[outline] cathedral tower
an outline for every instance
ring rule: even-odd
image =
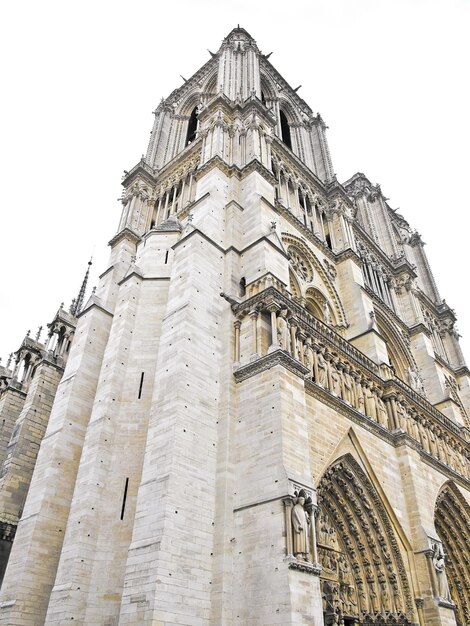
[[[157,106],[147,154],[123,177],[122,216],[110,244],[110,259],[96,291],[70,321],[74,336],[40,448],[0,593],[0,624],[167,625],[331,625],[403,624],[425,626],[464,626],[469,622],[469,445],[470,376],[459,348],[454,312],[440,297],[419,235],[388,204],[380,188],[359,172],[341,185],[334,174],[323,122],[278,73],[245,29],[235,28],[200,70]]]

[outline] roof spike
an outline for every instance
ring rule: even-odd
[[[91,257],[88,263],[88,267],[86,272],[81,286],[78,295],[72,302],[70,309],[70,313],[75,316],[79,314],[81,309],[83,305],[86,289],[87,283],[88,281],[90,268],[92,264],[92,259]]]

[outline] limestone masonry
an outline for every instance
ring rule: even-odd
[[[235,28],[203,67],[157,107],[147,154],[123,178],[122,214],[117,232],[110,242],[110,260],[95,292],[86,300],[86,278],[69,311],[61,307],[48,327],[47,341],[27,336],[6,367],[0,365],[0,576],[0,623],[9,626],[52,624],[185,626],[370,625],[468,626],[470,622],[470,492],[469,446],[470,376],[459,347],[454,311],[441,299],[419,236],[362,172],[341,184],[334,174],[323,121],[293,90],[243,28]]]

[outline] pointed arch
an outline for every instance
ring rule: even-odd
[[[398,377],[408,384],[408,372],[409,368],[418,371],[417,365],[411,352],[399,330],[382,312],[377,305],[374,309],[377,323],[380,333],[386,341],[387,347],[388,355]]]
[[[322,293],[320,289],[313,287],[309,287],[305,292],[306,307],[315,317],[327,323],[337,323],[336,317],[328,301],[328,298]]]
[[[336,320],[338,326],[347,327],[347,322],[345,312],[338,294],[334,286],[323,265],[318,258],[303,241],[302,239],[290,233],[285,232],[281,233],[283,243],[289,253],[289,246],[294,246],[312,266],[313,270],[318,276],[326,292],[326,296],[333,313],[332,317]],[[305,298],[305,293],[300,294]]]
[[[467,626],[470,622],[470,506],[453,482],[449,481],[442,488],[436,500],[435,515],[435,527],[444,548],[447,580],[451,597],[456,606],[455,615],[457,626]]]
[[[324,599],[325,624],[329,625],[342,620],[355,620],[360,624],[378,624],[385,614],[396,624],[412,624],[414,620],[412,595],[396,534],[386,508],[373,484],[351,454],[347,453],[332,464],[320,480],[317,491],[319,514],[317,518],[317,541],[319,557],[322,565],[321,582]]]
[[[300,286],[298,281],[292,269],[289,269],[289,284],[290,290],[292,295],[295,299],[300,300],[302,296],[300,295],[302,294]]]
[[[218,72],[217,68],[212,74],[208,76],[202,88],[202,92],[207,96],[215,96],[218,91],[217,82]]]

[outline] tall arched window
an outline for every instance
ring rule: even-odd
[[[195,107],[192,112],[189,119],[187,133],[186,137],[185,146],[189,145],[196,137],[197,129],[198,125],[197,112],[197,107]]]
[[[292,151],[292,144],[291,139],[290,128],[286,116],[282,110],[280,110],[281,135],[282,140]]]

